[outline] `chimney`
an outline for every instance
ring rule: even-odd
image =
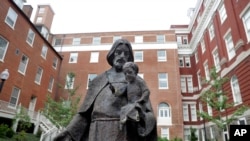
[[[32,13],[33,9],[34,8],[30,5],[24,5],[23,7],[23,11],[29,19],[30,18],[31,18]]]

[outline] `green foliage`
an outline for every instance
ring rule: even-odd
[[[27,141],[27,136],[25,131],[23,130],[17,134],[13,137],[16,141]]]
[[[234,103],[228,103],[228,96],[227,96],[225,91],[223,91],[223,85],[230,79],[226,78],[221,78],[218,73],[217,73],[215,68],[212,68],[210,72],[212,72],[210,74],[211,80],[208,82],[207,83],[210,87],[202,93],[201,99],[204,103],[209,105],[213,110],[217,111],[218,115],[216,116],[210,116],[207,112],[203,111],[204,112],[198,112],[198,116],[202,117],[203,118],[216,124],[218,128],[222,130],[226,128],[226,126],[227,126],[239,116],[243,114],[248,108],[247,106],[241,105],[243,106],[238,106],[236,110],[232,114],[232,116],[228,117],[225,119],[223,119],[222,112],[223,112],[229,108],[230,108],[234,107]]]
[[[0,127],[0,137],[5,137],[6,135],[6,133],[8,129],[9,128],[7,124],[1,124]]]
[[[50,95],[47,95],[47,98],[45,106],[46,107],[43,111],[43,114],[52,122],[58,127],[66,127],[72,119],[75,114],[77,113],[78,105],[80,101],[80,98],[78,97],[74,97],[79,87],[78,85],[77,87],[73,89],[66,89],[68,94],[68,99],[60,99],[59,101],[55,101]],[[73,77],[74,79],[75,75],[73,72],[69,72],[71,73],[68,73],[69,79],[69,81],[66,81],[66,84],[67,88],[69,88],[71,87],[73,82]]]
[[[29,114],[28,116],[28,112],[24,107],[20,107],[20,111],[16,113],[15,118],[14,116],[14,121],[15,123],[18,122],[19,126],[21,129],[22,130],[26,130],[26,129],[31,127],[32,124],[30,122],[31,120]]]
[[[175,139],[170,140],[164,137],[158,137],[157,141],[182,141],[182,139],[177,137],[173,138]]]
[[[6,137],[11,138],[14,136],[15,132],[10,128],[8,128],[6,132]]]
[[[196,129],[191,127],[190,130],[190,132],[189,141],[198,141],[198,138],[195,133],[196,131]]]

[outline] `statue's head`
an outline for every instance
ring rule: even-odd
[[[107,60],[109,64],[113,67],[115,67],[118,71],[121,70],[122,70],[122,66],[127,62],[133,62],[134,60],[134,58],[131,44],[125,39],[119,39],[115,41],[110,50],[108,54],[107,55]]]

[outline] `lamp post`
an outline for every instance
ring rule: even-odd
[[[2,80],[0,84],[0,94],[2,90],[2,89],[4,85],[5,80],[7,80],[9,76],[9,74],[8,69],[5,69],[0,75],[0,79]]]

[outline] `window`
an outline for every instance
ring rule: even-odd
[[[190,141],[189,137],[190,139],[190,129],[186,128],[184,128],[184,141]]]
[[[212,52],[213,56],[214,63],[216,70],[216,72],[220,71],[221,67],[220,66],[220,61],[218,51],[218,49],[216,49]]]
[[[95,63],[98,62],[99,58],[99,52],[91,52],[91,56],[90,61],[91,63]]]
[[[207,61],[203,64],[205,73],[206,80],[210,80],[210,74],[208,65]]]
[[[199,59],[198,51],[196,49],[195,56],[195,62],[198,63]]]
[[[20,9],[24,8],[23,7],[23,0],[13,0]]]
[[[166,55],[167,57],[166,52],[165,50],[158,50],[157,52],[158,62],[165,61],[167,60],[166,57],[167,59]]]
[[[55,39],[54,44],[54,46],[58,46],[62,45],[62,39]]]
[[[241,118],[239,119],[238,120],[238,124],[241,125],[247,125],[247,123],[246,118]]]
[[[36,83],[40,85],[43,72],[43,69],[40,67],[38,67],[35,78],[35,83]]]
[[[46,58],[48,47],[45,45],[43,45],[41,53],[41,55],[45,60]]]
[[[114,36],[113,38],[113,42],[114,42],[119,39],[121,39],[121,36]]]
[[[189,115],[188,112],[189,114],[188,108],[188,104],[183,104],[183,120],[185,121],[189,121]]]
[[[56,57],[54,57],[52,65],[55,70],[57,68],[58,58]]]
[[[143,51],[134,51],[134,61],[137,62],[143,62]]]
[[[180,67],[184,67],[184,58],[183,57],[179,57],[179,65]]]
[[[233,77],[232,75],[231,82],[232,93],[235,105],[237,105],[241,103],[242,103],[242,101],[240,89],[238,81],[238,78],[234,75]]]
[[[188,37],[185,35],[177,35],[177,44],[180,45],[184,44],[184,45],[188,44]]]
[[[40,7],[39,10],[39,14],[41,14],[45,12],[45,8],[44,7]]]
[[[180,45],[182,44],[182,37],[181,36],[177,36],[177,44]]]
[[[161,128],[161,138],[164,138],[169,139],[169,128]]]
[[[212,23],[209,27],[209,32],[210,40],[212,40],[213,39],[215,35],[214,31],[214,27]]]
[[[99,45],[101,42],[101,37],[93,37],[92,42],[92,44],[97,45]]]
[[[186,93],[188,90],[188,93],[193,93],[193,85],[192,76],[181,76],[181,92]]]
[[[207,102],[207,111],[208,115],[212,116],[213,114],[212,108]]]
[[[49,80],[48,91],[52,92],[54,81],[54,79],[52,75]]]
[[[185,67],[191,67],[191,64],[190,57],[185,57]]]
[[[165,41],[165,35],[157,35],[157,43],[164,43]]]
[[[12,91],[10,99],[8,106],[14,108],[16,108],[18,101],[20,93],[20,89],[15,87],[12,89]]]
[[[19,72],[23,74],[25,74],[29,59],[26,55],[22,55],[22,56],[21,60],[19,64],[18,71]]]
[[[10,7],[8,11],[7,15],[5,19],[5,23],[6,23],[12,28],[14,28],[17,18],[17,13]]]
[[[202,113],[203,111],[203,107],[201,102],[199,102],[199,112]],[[200,120],[204,120],[203,119],[200,115]]]
[[[224,37],[226,38],[224,38],[227,50],[228,55],[228,59],[230,60],[234,57],[236,53],[235,54],[234,44],[232,38],[231,33],[229,33]]]
[[[248,7],[248,8],[242,17],[242,20],[244,25],[245,31],[247,38],[248,42],[250,42],[250,7]]]
[[[73,38],[72,46],[73,45],[80,45],[81,39],[82,38]]]
[[[66,77],[65,88],[66,89],[73,89],[75,79],[75,75],[74,77],[73,73],[68,73]]]
[[[135,43],[143,43],[143,36],[135,36]]]
[[[191,104],[190,106],[191,110],[191,120],[193,121],[197,121],[197,116],[196,105],[195,104]]]
[[[158,114],[160,115],[157,115],[161,118],[170,118],[171,117],[171,113],[169,105],[165,103],[160,103],[158,109],[159,107],[159,113]]]
[[[197,72],[198,86],[199,90],[200,90],[202,86],[201,85],[202,81],[202,77],[201,76],[200,71]]]
[[[166,73],[159,73],[158,76],[159,89],[168,89],[168,74]]]
[[[187,92],[186,83],[186,78],[185,77],[181,77],[181,91],[182,93],[186,93]]]
[[[43,17],[37,17],[36,23],[42,23]]]
[[[201,50],[203,54],[206,50],[205,43],[204,39],[203,38],[200,42],[201,46]]]
[[[143,79],[144,78],[144,74],[142,73],[138,73],[137,75]]]
[[[214,128],[211,126],[209,127],[210,131],[210,137],[213,141],[214,139],[214,133],[215,135]]]
[[[224,5],[223,3],[219,9],[219,13],[221,22],[221,24],[224,22],[227,17],[227,15],[226,10]]]
[[[88,74],[87,85],[87,89],[88,87],[89,86],[91,81],[98,75],[96,74]]]
[[[30,28],[28,34],[28,35],[26,40],[28,44],[30,44],[32,46],[34,41],[35,35],[35,34]]]
[[[6,53],[7,51],[8,45],[8,41],[3,38],[0,36],[0,61],[3,61]]]
[[[70,53],[69,63],[77,63],[78,55],[78,53]]]

